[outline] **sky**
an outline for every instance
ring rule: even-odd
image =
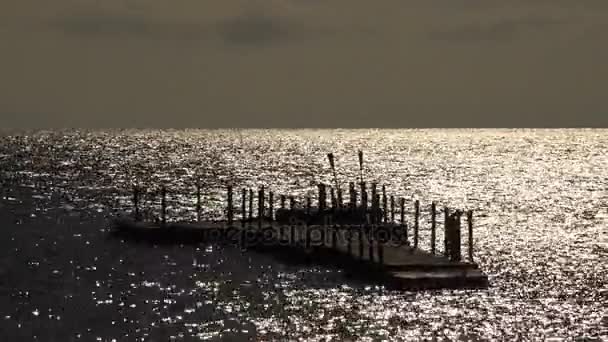
[[[141,128],[302,127],[608,127],[608,1],[604,0],[414,0],[52,0],[1,0],[0,5],[0,126],[19,128],[89,128],[136,127]]]

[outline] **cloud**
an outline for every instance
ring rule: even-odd
[[[501,41],[510,40],[527,34],[535,31],[563,24],[566,21],[543,16],[526,16],[528,17],[511,18],[484,24],[472,25],[468,25],[433,31],[429,33],[429,37],[434,40],[466,42],[467,41]]]
[[[139,14],[126,12],[116,13],[100,11],[83,12],[70,14],[52,22],[52,26],[66,33],[76,35],[95,36],[135,37],[142,39],[193,40],[211,40],[218,39],[226,45],[251,46],[262,46],[272,44],[282,44],[308,38],[321,33],[326,33],[327,30],[306,25],[294,18],[283,15],[261,11],[249,10],[232,16],[199,22],[160,20],[143,16]]]

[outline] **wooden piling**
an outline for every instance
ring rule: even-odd
[[[289,198],[290,202],[290,210],[293,212],[295,209],[296,203],[295,205],[295,200],[294,196],[290,196]]]
[[[233,222],[233,190],[232,185],[228,185],[227,190],[227,216],[228,226],[232,226]]]
[[[335,212],[337,207],[337,201],[335,191],[334,187],[330,188],[331,204],[332,213],[333,212]]]
[[[264,186],[263,186],[259,189],[258,196],[258,228],[262,228],[264,212]]]
[[[319,215],[321,215],[324,213],[326,206],[326,194],[325,185],[319,182],[318,187],[318,202]]]
[[[342,192],[341,188],[337,188],[337,208],[340,209],[343,207],[343,201]]]
[[[402,196],[402,198],[400,198],[400,223],[404,231],[403,232],[404,236],[403,237],[406,243],[407,241],[408,243],[408,229],[407,224],[405,220],[405,200]]]
[[[388,220],[388,205],[386,191],[386,186],[384,185],[382,185],[382,192],[383,210],[383,221],[385,224]]]
[[[250,187],[249,189],[249,212],[248,217],[250,225],[252,224],[253,220],[253,191]]]
[[[449,253],[449,238],[451,227],[449,215],[449,211],[448,206],[444,207],[444,256],[448,257]]]
[[[459,262],[461,261],[461,216],[462,212],[458,210],[455,214],[455,226],[453,230],[452,238],[450,242],[452,252],[451,259],[452,261]]]
[[[418,248],[419,232],[419,225],[420,211],[420,207],[419,200],[415,200],[415,214],[414,233],[414,248]]]
[[[139,188],[136,186],[134,186],[133,189],[133,199],[134,211],[134,215],[135,221],[139,221],[139,215],[140,217],[139,208],[139,196],[140,198]]]
[[[371,185],[371,192],[372,206],[374,206],[374,201],[376,201],[377,187],[377,183],[373,182]]]
[[[382,210],[380,206],[380,194],[376,194],[376,202],[375,223],[379,225],[380,224],[381,224],[383,219],[383,215]]]
[[[312,200],[310,196],[307,196],[306,199],[306,210],[307,222],[309,221],[310,217],[312,204]]]
[[[468,233],[468,250],[469,258],[468,258],[471,263],[474,261],[473,258],[473,212],[474,211],[470,210],[467,213]]]
[[[391,223],[394,223],[395,221],[395,199],[393,195],[391,195],[390,198],[390,203],[391,209],[390,207],[391,217]]]
[[[435,254],[436,248],[436,203],[433,201],[431,205],[431,254]]]
[[[163,185],[161,188],[161,219],[162,225],[165,225],[166,223],[166,187]]]
[[[200,222],[201,220],[201,191],[200,178],[201,177],[197,178],[196,187],[196,201],[197,199],[196,206],[197,222]]]
[[[357,195],[354,182],[350,182],[349,185],[349,197],[350,208],[351,212],[354,212],[355,208],[356,210],[357,200]]]
[[[270,222],[272,222],[274,218],[274,210],[273,206],[274,202],[274,195],[272,191],[269,191],[269,214],[268,218]]]
[[[245,225],[247,212],[246,214],[246,201],[247,189],[243,188],[242,191],[242,198],[241,215],[242,213],[241,220],[241,226],[244,227]]]
[[[280,198],[280,207],[281,209],[285,209],[286,197],[285,195],[281,195]]]
[[[361,216],[362,221],[365,221],[366,216],[368,208],[368,199],[366,187],[366,183],[365,182],[361,182],[360,184],[361,188],[361,200],[362,218]]]

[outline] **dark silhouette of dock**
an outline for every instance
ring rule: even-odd
[[[315,207],[311,196],[297,202],[294,197],[278,196],[262,187],[257,190],[257,208],[253,207],[254,193],[253,189],[241,189],[240,203],[236,206],[233,186],[227,186],[225,218],[219,221],[202,221],[200,213],[201,207],[201,185],[196,186],[196,202],[197,218],[195,222],[168,222],[166,214],[167,200],[167,190],[163,186],[160,191],[161,210],[160,217],[153,221],[142,220],[141,209],[139,205],[142,188],[133,188],[134,208],[130,215],[115,219],[114,233],[130,238],[158,243],[198,243],[203,242],[235,244],[245,249],[274,254],[278,257],[287,258],[299,257],[320,264],[334,264],[354,275],[369,279],[375,279],[389,286],[406,289],[449,288],[475,288],[488,286],[488,280],[473,260],[473,211],[467,211],[468,245],[468,261],[462,261],[461,250],[462,211],[443,208],[444,221],[438,223],[436,203],[431,203],[431,251],[424,251],[419,247],[420,213],[420,201],[414,201],[414,218],[412,226],[407,225],[405,199],[387,195],[385,186],[379,192],[375,183],[371,183],[371,199],[368,201],[368,190],[365,183],[361,181],[359,194],[351,181],[348,202],[343,202],[341,190],[330,188],[330,204],[327,203],[327,185],[319,184]],[[439,254],[436,247],[437,226],[442,223],[444,227],[444,250]]]

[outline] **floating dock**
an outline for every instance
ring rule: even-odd
[[[423,251],[419,245],[420,215],[421,209],[419,200],[413,201],[413,215],[406,211],[406,201],[404,197],[388,196],[384,185],[380,192],[377,183],[371,183],[369,188],[363,180],[363,154],[359,150],[360,179],[358,192],[354,181],[349,183],[349,199],[345,203],[335,170],[333,153],[327,154],[334,174],[335,189],[319,182],[315,206],[310,196],[298,202],[293,196],[277,195],[262,186],[258,189],[256,197],[253,189],[242,189],[240,205],[235,205],[233,186],[227,185],[225,217],[222,221],[201,221],[201,180],[196,181],[196,222],[168,222],[167,217],[167,189],[162,185],[160,189],[161,213],[152,223],[142,219],[140,204],[142,195],[158,195],[157,191],[149,192],[140,187],[133,187],[133,211],[115,220],[113,233],[125,237],[157,243],[225,243],[236,244],[247,250],[271,253],[283,258],[300,258],[320,264],[332,264],[366,280],[376,279],[388,286],[405,289],[456,288],[481,288],[489,286],[487,277],[473,260],[473,211],[466,212],[468,226],[468,260],[463,262],[461,252],[461,218],[465,211],[443,208],[443,222],[437,220],[438,209],[434,201],[430,206],[430,251]],[[443,223],[443,251],[439,253],[436,243],[438,226]],[[331,196],[329,206],[327,196],[328,188]],[[413,222],[408,223],[409,216],[413,216]]]

